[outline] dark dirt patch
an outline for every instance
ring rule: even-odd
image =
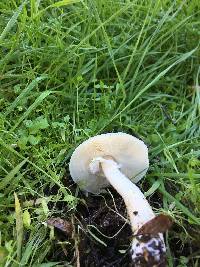
[[[106,267],[117,266],[130,266],[130,256],[128,250],[130,245],[131,237],[131,229],[129,225],[125,221],[122,217],[126,218],[126,211],[124,203],[121,197],[117,193],[112,191],[113,198],[115,202],[114,203],[110,194],[104,195],[104,197],[98,196],[92,197],[91,195],[87,200],[87,209],[82,209],[82,212],[78,214],[78,218],[79,217],[82,224],[92,232],[84,233],[82,230],[80,241],[80,259],[81,267],[92,266]],[[106,247],[96,240],[92,235],[94,235],[103,242],[108,246]],[[88,224],[96,227],[96,230],[93,226],[88,228]],[[115,206],[118,208],[116,212]],[[101,231],[102,235],[97,230]],[[111,237],[111,238],[104,237],[106,236]]]

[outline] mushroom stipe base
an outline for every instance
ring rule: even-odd
[[[130,251],[132,259],[133,259],[133,265],[136,267],[142,267],[140,266],[150,267],[154,266],[165,267],[166,265],[166,250],[165,245],[162,238],[159,234],[155,235],[147,234],[143,234],[145,235],[138,235],[134,237],[134,241],[132,243],[132,247]]]

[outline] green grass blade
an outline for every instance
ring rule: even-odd
[[[61,0],[63,1],[59,1],[49,6],[48,8],[51,7],[58,7],[67,6],[67,5],[75,3],[80,2],[80,0]]]
[[[151,175],[149,176],[153,176],[160,177],[160,176],[170,178],[181,178],[188,179],[189,181],[189,176],[192,175],[192,178],[198,180],[200,180],[200,174],[196,173],[188,174],[190,173],[161,173],[163,174],[158,173],[154,173]]]
[[[68,5],[76,3],[81,2],[81,0],[61,0],[63,1],[59,1],[55,3],[50,5],[44,9],[39,11],[34,17],[35,18],[41,15],[46,11],[51,8],[56,8],[68,6]]]
[[[187,208],[179,201],[169,193],[163,188],[161,186],[157,189],[171,202],[174,202],[177,208],[179,208],[183,213],[184,214],[190,219],[191,219],[191,222],[192,220],[194,224],[196,224],[200,225],[200,218],[198,218],[190,212],[191,211]],[[152,179],[150,179],[151,183],[152,183],[156,182]]]
[[[28,117],[33,110],[39,105],[40,105],[43,100],[48,96],[54,92],[52,91],[44,91],[46,92],[42,92],[39,96],[34,102],[21,117],[18,121],[13,127],[10,131],[10,132],[14,131],[23,120]]]
[[[11,30],[16,23],[18,18],[22,11],[27,1],[24,1],[17,9],[14,13],[10,20],[8,22],[6,26],[0,36],[0,42],[2,42],[6,36]]]
[[[144,193],[145,197],[147,197],[151,195],[159,188],[161,183],[160,180],[156,180],[149,189],[149,190]]]
[[[170,70],[175,66],[189,58],[197,49],[198,48],[196,48],[191,51],[184,54],[177,60],[164,70],[158,75],[148,84],[128,103],[125,108],[120,111],[114,118],[118,117],[119,115],[125,111],[129,107],[143,94],[158,81],[162,77]]]
[[[60,266],[59,263],[60,262],[50,262],[48,263],[43,263],[38,265],[34,265],[34,267],[47,267]]]
[[[15,201],[15,208],[16,224],[16,231],[17,247],[17,258],[19,262],[21,258],[22,247],[23,239],[23,225],[22,212],[20,204],[18,197],[16,193],[14,193]]]
[[[5,113],[5,116],[9,115],[16,107],[20,101],[22,101],[36,86],[39,82],[47,78],[47,76],[40,76],[42,77],[38,77],[31,82],[21,93],[7,109]]]
[[[1,178],[0,185],[0,190],[5,188],[10,182],[11,184],[11,182],[16,174],[18,174],[20,170],[24,165],[27,161],[27,159],[24,159],[23,161],[18,164],[15,168],[10,171],[12,172],[9,172],[2,180]]]
[[[104,128],[114,120],[117,118],[129,108],[136,100],[150,88],[157,82],[161,79],[160,78],[164,76],[170,70],[175,66],[189,58],[197,49],[196,47],[195,49],[191,50],[191,51],[184,54],[178,59],[164,70],[161,72],[150,82],[142,89],[140,91],[124,108],[110,119],[109,122],[100,129],[99,132],[102,132]]]

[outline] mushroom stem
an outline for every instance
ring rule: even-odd
[[[150,220],[155,217],[151,207],[146,199],[144,195],[137,186],[130,181],[124,174],[120,172],[119,167],[113,160],[103,160],[101,163],[102,169],[107,179],[110,183],[123,198],[126,205],[128,215],[130,220],[131,226],[133,233],[136,233],[141,227],[143,225]]]
[[[93,160],[93,162],[98,161],[105,176],[110,183],[122,197],[124,200],[134,236],[132,242],[131,249],[132,259],[135,266],[166,266],[161,264],[165,261],[165,251],[166,251],[163,239],[163,236],[160,232],[157,236],[145,235],[137,235],[138,230],[146,223],[155,217],[155,215],[150,205],[143,194],[138,187],[134,184],[119,170],[119,165],[115,161],[111,159],[106,159],[101,157]],[[95,169],[91,164],[90,167],[91,172],[99,172],[100,168],[95,165]]]

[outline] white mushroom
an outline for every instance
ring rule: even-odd
[[[162,262],[165,257],[165,247],[162,234],[160,233],[156,235],[137,235],[139,229],[149,221],[156,217],[151,207],[141,191],[134,183],[137,183],[146,173],[149,166],[148,154],[148,150],[145,144],[140,140],[128,134],[122,133],[107,133],[90,138],[77,147],[73,153],[69,165],[70,173],[73,179],[79,186],[84,191],[95,193],[99,193],[102,189],[111,184],[124,200],[133,233],[133,238],[131,248],[132,259],[135,266],[145,266],[151,262],[153,264],[147,266],[156,266]]]

